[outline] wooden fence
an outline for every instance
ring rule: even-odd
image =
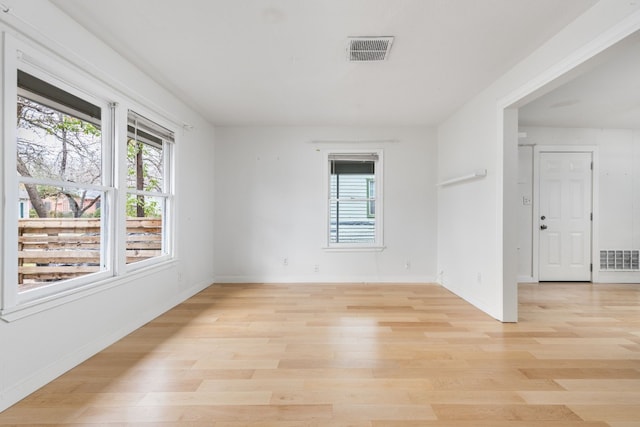
[[[100,218],[53,218],[35,219],[20,219],[18,226],[18,283],[53,281],[71,278],[100,271]],[[162,255],[162,219],[132,218],[127,220],[127,240],[126,245],[127,263],[130,263]]]

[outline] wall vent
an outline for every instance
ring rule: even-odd
[[[394,38],[395,37],[387,36],[385,37],[350,37],[348,40],[348,45],[347,49],[349,61],[359,62],[382,61],[387,60]]]
[[[600,250],[600,271],[640,271],[640,250]]]

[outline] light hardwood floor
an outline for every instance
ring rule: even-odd
[[[0,424],[47,425],[218,426],[410,426],[623,427],[640,426],[640,285],[545,284],[520,286],[520,323],[503,325],[437,285],[361,284],[235,285],[214,285],[141,328],[12,407],[0,414]]]

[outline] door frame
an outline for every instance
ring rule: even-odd
[[[599,279],[599,245],[597,229],[599,231],[599,171],[598,150],[598,146],[566,145],[535,145],[533,155],[533,193],[532,202],[533,206],[532,213],[533,217],[532,226],[532,274],[534,282],[539,283],[539,247],[538,218],[540,217],[539,204],[540,175],[539,170],[541,153],[590,153],[592,157],[593,167],[592,171],[591,200],[591,210],[593,217],[591,224],[591,263],[593,266],[591,273],[591,283],[597,283]]]

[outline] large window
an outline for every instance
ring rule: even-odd
[[[381,152],[367,152],[363,153],[329,153],[327,157],[328,177],[329,181],[328,190],[328,247],[339,248],[369,248],[382,246],[381,192],[382,178],[382,171]]]
[[[84,291],[103,284],[113,284],[113,280],[144,267],[170,260],[173,255],[171,236],[173,193],[172,162],[174,147],[174,133],[148,110],[142,115],[132,111],[138,107],[132,100],[82,73],[8,37],[5,48],[3,105],[5,113],[3,154],[4,190],[7,200],[2,211],[4,220],[2,280],[0,284],[0,314],[6,321],[76,298]]]

